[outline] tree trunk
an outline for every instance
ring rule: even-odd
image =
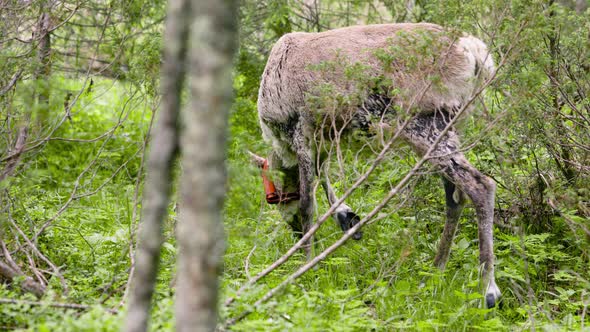
[[[162,238],[161,226],[164,218],[166,218],[172,181],[172,167],[178,151],[178,117],[180,105],[180,97],[186,73],[186,57],[190,18],[190,4],[188,0],[170,0],[166,24],[164,58],[162,69],[162,108],[155,126],[147,166],[147,175],[143,198],[142,216],[140,225],[139,244],[135,259],[134,274],[132,278],[130,298],[126,324],[126,331],[145,331],[147,327],[153,291],[156,278]]]
[[[37,67],[34,74],[37,81],[37,91],[38,111],[37,118],[36,118],[38,130],[41,130],[49,114],[50,81],[51,67],[50,57],[51,53],[51,22],[49,10],[51,8],[49,3],[42,4],[42,11],[35,31],[37,44]]]
[[[578,14],[581,14],[585,12],[588,7],[588,0],[576,0],[576,2],[575,9]]]
[[[191,102],[183,120],[185,126],[182,138],[183,172],[181,184],[181,195],[180,218],[177,233],[179,248],[179,258],[176,311],[178,331],[214,331],[217,321],[217,279],[222,264],[223,236],[221,213],[226,181],[224,162],[225,157],[227,120],[232,94],[231,66],[236,46],[236,0],[219,1],[201,0],[193,0],[191,40],[190,63],[190,80]]]

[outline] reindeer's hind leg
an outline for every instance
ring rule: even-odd
[[[501,293],[495,282],[494,271],[493,232],[493,221],[495,186],[494,182],[471,165],[459,150],[459,140],[455,132],[449,131],[441,141],[433,152],[430,161],[435,164],[447,179],[454,184],[472,200],[477,214],[480,256],[480,262],[482,269],[482,283],[485,288],[486,307],[493,307],[500,298]],[[404,136],[418,151],[423,153],[429,149],[447,123],[447,117],[436,114],[417,116],[404,131]],[[441,242],[446,243],[444,238]]]
[[[465,202],[465,196],[462,191],[457,188],[454,183],[443,177],[447,211],[446,216],[446,221],[434,262],[435,266],[442,270],[448,261],[451,247],[457,227]]]
[[[457,153],[450,158],[444,158],[438,162],[442,167],[443,172],[459,189],[468,195],[474,205],[478,219],[478,227],[480,258],[480,263],[482,267],[482,283],[486,290],[486,304],[488,308],[494,307],[500,297],[501,293],[495,282],[494,271],[493,230],[494,199],[495,191],[495,182],[481,173],[471,165],[461,153]]]

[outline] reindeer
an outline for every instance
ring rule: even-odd
[[[421,156],[430,150],[429,161],[442,174],[447,206],[446,221],[434,263],[440,270],[445,267],[461,213],[467,197],[473,202],[478,220],[480,260],[487,307],[494,307],[501,295],[494,278],[493,223],[495,183],[470,164],[460,149],[459,139],[453,125],[456,118],[473,108],[473,98],[484,81],[492,76],[495,69],[494,62],[484,42],[472,36],[447,30],[437,25],[424,23],[416,24],[405,23],[347,27],[318,33],[290,33],[281,37],[272,49],[262,77],[258,99],[258,113],[264,139],[273,145],[269,160],[256,156],[257,163],[264,168],[263,175],[268,203],[277,204],[282,216],[298,235],[305,234],[312,224],[314,213],[313,185],[315,176],[319,176],[329,202],[332,206],[338,199],[326,175],[320,176],[319,169],[325,168],[326,152],[317,142],[327,137],[332,139],[348,132],[361,131],[369,135],[384,128],[396,133]],[[361,219],[343,202],[334,210],[333,217],[345,232]],[[318,103],[326,93],[338,97],[347,102]],[[281,176],[276,186],[268,177],[267,169],[280,172]],[[304,247],[309,259],[311,240]],[[361,240],[362,234],[358,231],[352,238]]]

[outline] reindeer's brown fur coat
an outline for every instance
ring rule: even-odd
[[[474,37],[466,35],[455,37],[438,25],[424,23],[416,24],[405,23],[359,26],[355,26],[318,33],[289,33],[280,38],[273,48],[263,75],[259,92],[258,109],[265,138],[271,140],[276,151],[282,151],[286,164],[293,164],[295,160],[288,160],[289,150],[283,143],[290,140],[286,137],[277,137],[285,134],[285,128],[276,129],[271,127],[275,124],[285,125],[303,113],[314,113],[306,103],[306,95],[314,92],[314,88],[325,82],[332,84],[341,93],[352,92],[359,89],[353,82],[342,78],[341,72],[327,72],[315,69],[314,65],[331,62],[362,63],[367,69],[367,77],[382,75],[392,81],[392,88],[398,89],[393,103],[406,112],[409,108],[425,111],[444,109],[448,111],[459,109],[470,97],[481,77],[494,71],[494,63],[484,43]],[[385,72],[383,61],[375,55],[375,50],[384,50],[391,46],[408,44],[408,38],[418,37],[429,34],[434,39],[432,47],[437,54],[404,54],[402,49],[400,54],[418,58],[417,67],[410,70],[404,68],[404,62],[395,63]],[[426,56],[433,56],[436,62],[432,63]],[[415,52],[409,44],[407,52]],[[432,83],[435,76],[439,83]]]

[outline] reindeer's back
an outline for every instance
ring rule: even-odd
[[[471,95],[482,75],[493,70],[493,62],[484,43],[474,37],[447,31],[438,25],[423,23],[417,24],[406,23],[359,26],[354,26],[317,33],[289,33],[280,38],[272,49],[262,77],[259,93],[258,107],[261,120],[266,122],[286,123],[301,116],[312,115],[317,111],[317,107],[309,105],[310,96],[319,95],[328,91],[333,95],[344,95],[367,96],[378,91],[388,95],[400,110],[428,111],[444,108],[449,110],[458,109]]]

